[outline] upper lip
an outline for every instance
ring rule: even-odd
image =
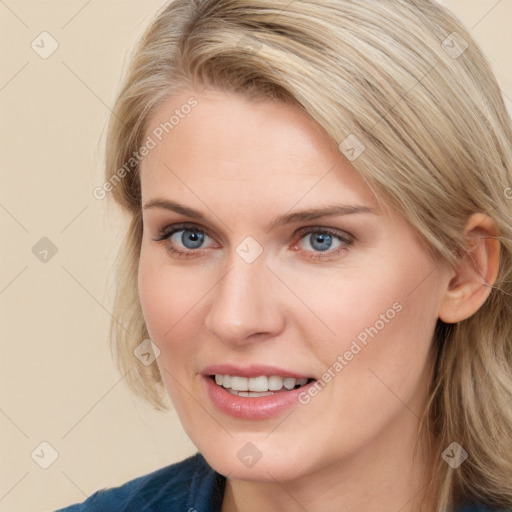
[[[309,375],[273,366],[253,364],[245,366],[237,366],[230,364],[219,364],[217,365],[211,365],[204,368],[201,373],[206,376],[217,375],[226,375],[246,377],[271,376],[289,377],[298,379],[305,378],[313,378]]]

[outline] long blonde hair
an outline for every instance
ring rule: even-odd
[[[449,11],[430,0],[224,0],[176,0],[161,8],[135,49],[109,123],[106,156],[106,189],[130,216],[131,224],[119,256],[116,299],[111,332],[112,349],[131,389],[158,409],[167,408],[157,365],[144,366],[134,356],[134,350],[148,335],[138,299],[137,271],[142,232],[139,168],[141,148],[148,145],[149,117],[172,92],[206,86],[255,98],[270,98],[291,102],[317,121],[379,198],[388,202],[406,218],[435,258],[453,265],[466,249],[461,233],[469,216],[477,211],[489,214],[497,224],[501,246],[499,275],[487,301],[473,316],[454,325],[438,321],[435,334],[436,362],[432,377],[431,396],[420,427],[430,440],[432,467],[428,485],[440,512],[472,499],[494,507],[512,508],[512,128],[499,88],[486,59],[471,36]],[[454,470],[440,456],[452,442],[457,442],[469,453],[466,461]]]

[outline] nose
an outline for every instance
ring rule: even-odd
[[[235,254],[228,271],[212,291],[210,297],[211,302],[205,320],[206,328],[222,341],[233,345],[240,344],[246,344],[251,341],[263,341],[278,335],[285,327],[285,316],[276,288],[275,277],[266,266],[263,256],[251,263],[247,263]]]

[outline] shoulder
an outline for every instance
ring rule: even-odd
[[[207,463],[202,455],[198,453],[190,458],[129,481],[122,485],[114,488],[102,489],[94,493],[84,502],[60,509],[56,512],[100,512],[114,510],[145,512],[155,512],[165,510],[169,512],[178,511],[183,512],[201,505],[201,510],[208,512],[216,512],[220,509],[225,483],[225,477],[215,472]],[[209,508],[204,508],[207,503]]]

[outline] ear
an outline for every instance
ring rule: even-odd
[[[457,263],[452,271],[441,301],[439,317],[444,323],[455,323],[470,317],[482,306],[489,295],[496,280],[499,268],[500,243],[497,238],[498,232],[495,222],[488,216],[482,213],[476,213],[470,217],[463,231],[467,241],[468,250]]]

